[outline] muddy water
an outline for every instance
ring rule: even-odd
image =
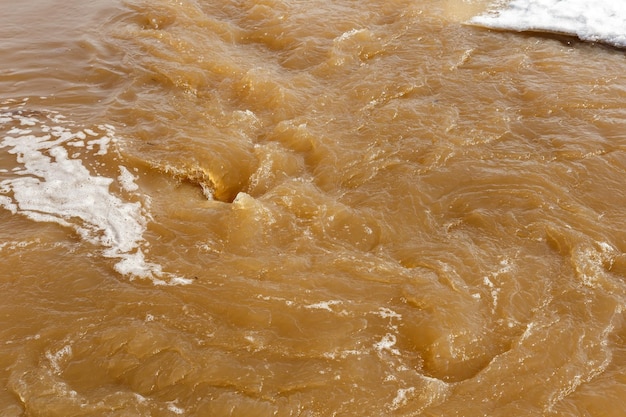
[[[223,2],[181,0],[58,2],[33,0],[5,7],[0,18],[0,266],[0,386],[1,416],[455,416],[621,416],[626,414],[626,336],[623,308],[626,297],[626,226],[624,221],[626,164],[626,62],[623,52],[566,38],[493,32],[461,24],[484,5],[462,1],[323,1],[235,0]]]

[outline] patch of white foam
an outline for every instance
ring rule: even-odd
[[[402,388],[397,390],[396,396],[393,400],[389,408],[392,410],[396,410],[408,404],[409,398],[415,394],[416,390],[413,386],[408,388]]]
[[[601,42],[618,47],[626,47],[626,2],[622,0],[596,0],[592,2],[585,0],[512,0],[508,2],[500,1],[495,3],[495,9],[471,19],[469,23],[496,29],[523,31],[538,31],[553,32],[574,35],[585,41]]]
[[[341,42],[346,40],[360,33],[365,33],[368,31],[365,29],[358,29],[354,28],[346,32],[342,33],[342,35],[337,38],[336,39],[337,42]]]
[[[49,361],[51,366],[55,373],[60,373],[62,364],[64,362],[71,358],[73,354],[72,347],[69,345],[67,345],[62,348],[56,352],[47,351],[45,355]]]
[[[330,307],[337,305],[341,305],[343,301],[335,300],[330,300],[328,301],[324,301],[304,306],[304,308],[309,309],[313,309],[326,310],[333,313],[333,309]]]
[[[186,412],[185,411],[183,408],[179,407],[176,405],[176,401],[173,401],[168,403],[168,410],[172,412],[177,415],[182,415]]]
[[[34,245],[39,245],[42,241],[38,238],[28,241],[9,241],[0,243],[0,251],[8,250],[9,251],[21,250],[27,247]]]
[[[157,284],[178,284],[192,282],[185,279],[173,277],[163,272],[160,265],[147,262],[141,249],[146,243],[143,237],[147,222],[142,205],[136,202],[124,201],[109,191],[114,179],[93,174],[84,164],[82,160],[71,158],[66,148],[80,144],[86,137],[84,131],[73,131],[67,126],[62,125],[62,116],[48,114],[26,115],[21,111],[0,113],[0,130],[6,130],[0,142],[0,148],[15,156],[17,166],[8,174],[2,174],[0,185],[0,207],[38,222],[52,222],[75,230],[85,241],[104,247],[103,253],[105,257],[118,259],[115,270],[124,275],[151,279]],[[87,142],[87,148],[93,150],[95,155],[105,155],[110,145],[116,141],[112,125],[98,126],[99,134],[91,130],[85,132],[95,138]],[[132,191],[134,184],[132,174],[122,171],[121,187]],[[18,125],[30,127],[26,129],[15,127]],[[49,126],[51,122],[58,125]]]
[[[122,187],[125,191],[132,192],[138,190],[139,186],[134,181],[138,178],[130,172],[127,168],[123,166],[119,166],[120,174],[118,177],[118,181]]]
[[[396,336],[388,332],[381,340],[373,345],[374,349],[378,351],[379,355],[386,351],[394,355],[399,356],[401,352],[396,348],[394,348],[397,342]]]
[[[610,244],[606,242],[595,242],[594,246],[581,245],[575,248],[572,253],[572,259],[574,263],[576,274],[584,285],[593,288],[607,281],[606,265],[613,265],[615,258],[619,252]]]
[[[338,358],[344,359],[350,356],[358,356],[367,355],[368,353],[366,350],[349,349],[345,350],[338,351],[336,350],[332,352],[325,352],[322,356],[328,359],[334,360]]]
[[[402,315],[401,315],[394,311],[388,308],[384,307],[380,307],[378,311],[379,312],[373,313],[385,319],[395,319],[402,320]]]

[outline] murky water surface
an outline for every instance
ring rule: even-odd
[[[623,416],[626,412],[626,332],[623,309],[626,298],[626,192],[626,62],[623,51],[561,37],[494,32],[461,24],[485,5],[457,0],[282,1],[278,0],[149,0],[66,2],[12,1],[0,16],[0,292],[0,407],[2,416],[552,416]]]

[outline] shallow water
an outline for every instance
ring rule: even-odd
[[[623,51],[561,37],[490,31],[462,24],[485,5],[460,1],[323,1],[233,0],[228,2],[143,0],[56,3],[30,0],[0,14],[0,222],[1,287],[4,302],[0,304],[0,416],[176,416],[404,416],[620,416],[626,414],[626,332],[623,309],[626,293],[625,175],[626,163],[626,62]]]

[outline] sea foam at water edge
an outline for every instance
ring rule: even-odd
[[[144,209],[140,203],[125,201],[110,192],[110,186],[117,180],[94,174],[80,159],[82,152],[94,157],[105,156],[116,139],[112,125],[103,125],[90,129],[78,129],[59,115],[51,112],[28,112],[24,110],[9,111],[5,106],[0,114],[0,130],[2,134],[0,149],[15,156],[16,166],[10,170],[4,170],[0,175],[0,206],[16,214],[20,214],[38,222],[51,222],[73,229],[84,240],[102,247],[104,257],[117,259],[114,269],[122,275],[151,279],[156,284],[183,284],[191,281],[164,273],[160,265],[146,261],[143,250],[147,245],[143,236],[147,223]],[[117,179],[121,188],[127,191],[135,190],[134,178],[125,167],[119,166],[120,175]]]
[[[469,23],[496,29],[523,31],[535,31],[552,32],[577,36],[583,41],[600,42],[622,48],[626,47],[626,2],[621,0],[597,0],[592,2],[587,0],[512,0],[509,2],[497,1],[493,10],[471,19]]]

